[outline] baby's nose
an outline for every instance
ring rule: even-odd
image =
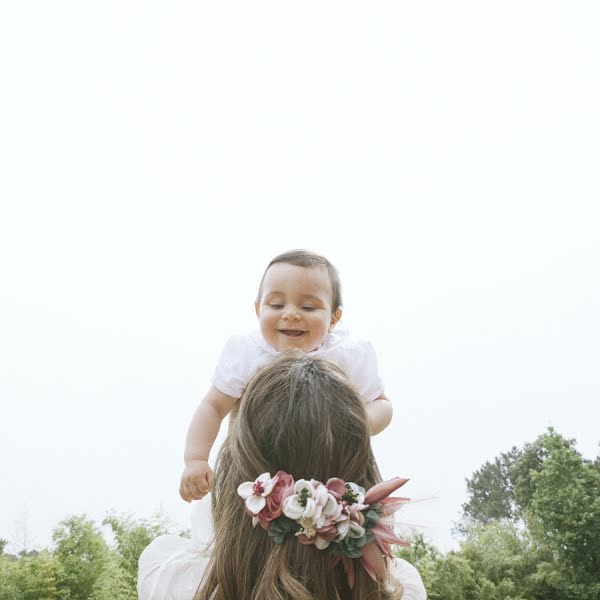
[[[293,320],[291,319],[298,320],[300,319],[300,314],[296,307],[292,306],[287,306],[284,310],[283,314],[283,318],[286,319]]]

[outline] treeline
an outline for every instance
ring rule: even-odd
[[[99,526],[93,521],[83,515],[66,518],[53,531],[53,550],[23,551],[17,556],[5,553],[6,540],[0,540],[0,600],[137,600],[137,561],[143,549],[157,536],[168,532],[167,520],[159,515],[149,520],[136,520],[128,516],[109,515],[101,524],[109,527],[115,542],[109,546]]]
[[[576,451],[574,440],[569,440],[550,429],[532,443],[502,454],[492,462],[486,462],[467,482],[468,499],[456,531],[461,540],[460,550],[442,554],[422,537],[400,554],[419,568],[431,600],[600,600],[600,459],[588,462]],[[0,540],[0,600],[136,600],[137,558],[153,538],[170,530],[164,517],[142,520],[110,514],[101,524],[113,532],[114,543],[108,544],[99,525],[83,516],[72,516],[61,522],[53,531],[53,549],[24,552],[16,555],[6,554],[6,540]]]
[[[486,462],[467,482],[468,500],[463,506],[462,518],[457,528],[462,540],[460,550],[443,555],[422,539],[399,554],[419,567],[431,600],[600,600],[600,459],[586,461],[575,448],[575,441],[566,439],[550,428],[534,442],[502,454],[492,462]]]

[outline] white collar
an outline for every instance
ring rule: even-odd
[[[310,353],[313,355],[319,355],[329,351],[336,347],[349,336],[349,331],[340,326],[336,326],[325,338],[320,347]],[[275,356],[281,354],[266,341],[259,330],[255,330],[250,334],[253,341],[264,351]]]

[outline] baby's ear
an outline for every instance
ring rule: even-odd
[[[342,315],[342,309],[338,308],[332,315],[329,329],[329,333],[331,332],[339,320],[341,319]]]

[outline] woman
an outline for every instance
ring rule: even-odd
[[[259,372],[248,387],[218,458],[215,473],[215,487],[212,499],[213,543],[208,545],[209,528],[200,521],[194,522],[191,542],[175,536],[158,537],[140,556],[138,589],[141,600],[313,600],[423,600],[426,596],[420,577],[413,567],[401,560],[387,560],[377,579],[373,579],[357,559],[336,560],[335,554],[301,542],[298,536],[290,535],[277,544],[262,526],[254,526],[238,490],[241,483],[254,481],[259,474],[285,472],[296,479],[327,481],[334,478],[357,483],[368,490],[381,480],[371,449],[365,409],[357,392],[340,369],[328,361],[305,354],[293,353],[276,360]]]

